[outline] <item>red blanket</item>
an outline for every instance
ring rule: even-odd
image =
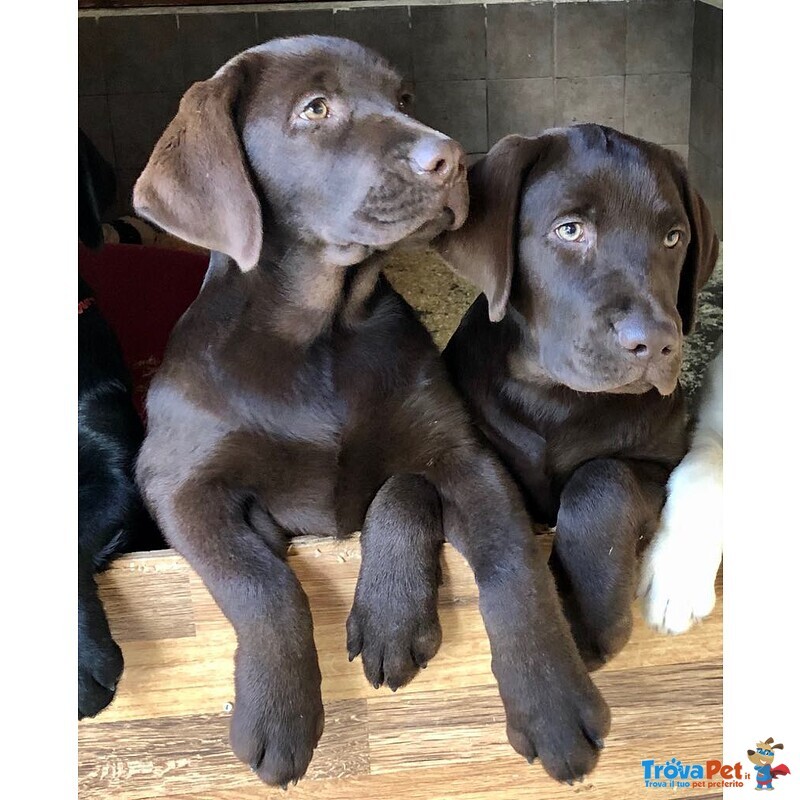
[[[168,337],[175,324],[197,295],[207,267],[209,257],[188,252],[150,246],[108,244],[98,251],[93,251],[79,244],[79,272],[92,288],[98,307],[117,335],[134,383],[134,403],[144,417],[144,401],[150,380],[161,361]]]

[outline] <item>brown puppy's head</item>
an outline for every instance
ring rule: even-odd
[[[713,270],[719,246],[705,203],[690,186],[683,162],[669,150],[597,125],[580,125],[546,132],[537,138],[506,137],[469,171],[471,213],[465,227],[440,239],[439,248],[455,270],[477,284],[487,295],[491,320],[503,319],[509,302],[529,333],[538,372],[549,380],[585,392],[642,393],[655,387],[663,394],[671,394],[678,380],[683,337],[693,324],[697,294]]]
[[[781,743],[774,744],[774,739],[771,737],[763,742],[757,742],[757,747],[756,751],[750,750],[747,751],[748,759],[757,766],[762,766],[772,764],[774,760],[776,749],[783,749],[784,745]]]
[[[413,235],[430,236],[463,223],[468,206],[463,151],[457,143],[413,120],[406,112],[410,96],[399,76],[379,56],[352,42],[337,38],[311,36],[274,40],[236,56],[207,81],[194,84],[184,95],[178,113],[162,136],[134,190],[134,206],[140,214],[183,239],[232,256],[244,271],[255,266],[266,246],[276,253],[302,243],[321,248],[335,263],[352,264]]]

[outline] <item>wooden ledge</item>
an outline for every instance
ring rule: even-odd
[[[232,630],[194,572],[173,550],[142,553],[121,557],[98,580],[113,632],[124,652],[126,667],[114,704],[97,718],[79,723],[79,797],[124,800],[170,797],[174,800],[240,800],[288,797],[341,800],[415,798],[560,800],[580,793],[597,800],[641,800],[645,793],[640,762],[645,758],[703,760],[722,757],[722,597],[710,619],[680,637],[664,637],[648,629],[637,614],[634,636],[623,652],[595,676],[613,711],[613,726],[598,768],[583,783],[572,788],[554,783],[537,763],[529,767],[507,744],[503,711],[491,670],[488,644],[477,607],[477,591],[470,571],[460,554],[445,545],[439,609],[444,643],[429,667],[396,694],[387,689],[372,690],[363,676],[360,660],[347,662],[345,628],[360,563],[358,537],[346,540],[303,538],[294,541],[288,558],[310,598],[323,681],[327,726],[306,778],[286,793],[263,786],[232,754],[228,745],[229,704],[234,700],[232,671],[235,642]],[[679,797],[720,796],[710,790],[681,793]]]

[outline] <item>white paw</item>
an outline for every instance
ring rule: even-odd
[[[710,614],[716,603],[714,585],[722,554],[722,481],[720,465],[711,458],[690,454],[672,474],[668,488],[668,498],[663,512],[661,525],[643,559],[639,589],[644,617],[650,626],[663,632],[675,634],[687,631],[694,623]]]

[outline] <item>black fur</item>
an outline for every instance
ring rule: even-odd
[[[114,556],[133,544],[139,547],[157,546],[158,539],[141,503],[133,478],[133,465],[143,438],[143,425],[132,403],[130,379],[116,337],[98,308],[89,285],[79,275],[79,381],[78,410],[79,460],[78,601],[79,613],[78,718],[96,715],[112,701],[123,667],[122,653],[112,637],[95,582],[95,573],[106,566]],[[101,213],[114,194],[114,173],[84,134],[79,131],[79,239],[89,246],[99,246],[102,241]]]

